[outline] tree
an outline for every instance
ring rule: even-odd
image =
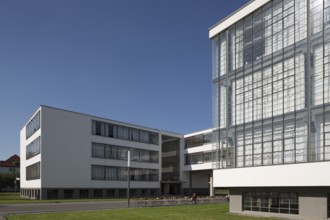
[[[15,173],[0,173],[0,190],[1,192],[4,188],[9,187],[14,188],[15,186],[15,181],[17,176],[18,178],[19,174]]]

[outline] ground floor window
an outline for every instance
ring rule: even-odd
[[[64,190],[64,199],[72,199],[73,197],[73,190]]]
[[[152,196],[156,196],[160,193],[158,193],[158,189],[151,189],[150,191],[150,195]]]
[[[288,214],[299,214],[299,206],[298,197],[299,197],[298,193],[290,192],[243,192],[243,210],[263,212],[281,213]]]
[[[130,196],[133,197],[137,197],[138,195],[138,190],[136,189],[130,189]]]
[[[95,189],[94,192],[94,198],[102,198],[102,189]]]
[[[58,199],[58,190],[47,190],[47,198],[50,199]]]
[[[107,197],[115,197],[115,190],[113,189],[108,189],[107,192]]]
[[[148,196],[149,194],[149,190],[147,189],[142,189],[141,192],[141,196]]]
[[[80,190],[79,193],[80,198],[88,198],[89,196],[89,190]]]
[[[126,189],[119,189],[119,197],[123,198],[121,197],[127,197],[127,193]]]

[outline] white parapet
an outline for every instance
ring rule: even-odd
[[[239,9],[229,16],[225,18],[221,21],[209,29],[209,38],[212,38],[235,23],[253,12],[257,9],[269,2],[271,0],[254,0],[245,5],[241,8]]]
[[[330,162],[316,162],[314,163],[307,163],[284,165],[279,165],[256,167],[243,168],[223,169],[215,170],[213,171],[214,181],[214,187],[276,187],[292,187],[325,186],[330,186],[330,175],[328,175],[330,168]]]

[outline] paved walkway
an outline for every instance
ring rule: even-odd
[[[23,204],[10,204],[8,205],[4,204],[0,204],[0,215],[17,214],[33,213],[52,212],[74,211],[85,210],[89,210],[122,209],[128,207],[127,201],[108,201],[106,202],[86,202],[64,203],[45,203]],[[131,202],[133,208],[132,200]]]

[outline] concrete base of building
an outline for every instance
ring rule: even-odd
[[[41,190],[37,188],[31,188],[27,189],[25,188],[21,188],[20,191],[20,196],[25,198],[34,199],[40,199],[40,194],[41,196],[40,192]]]
[[[292,219],[315,220],[322,220],[330,218],[330,187],[278,187],[274,188],[268,187],[270,188],[230,188],[230,212],[233,213],[248,215],[253,215],[271,217],[278,217]],[[291,206],[290,201],[290,195],[298,196],[298,199],[294,198],[295,202]]]
[[[102,199],[109,198],[127,198],[127,188],[111,189],[91,189],[85,188],[77,189],[67,188],[63,189],[53,188],[49,188],[35,189],[25,188],[21,190],[21,196],[26,198],[35,199],[47,200],[48,199],[91,199],[104,198]],[[160,196],[160,189],[130,189],[130,198],[139,197],[155,197]]]
[[[107,189],[102,189],[74,188],[76,189],[68,188],[45,188],[41,189],[35,188],[22,188],[20,191],[21,197],[33,199],[39,199],[43,200],[52,199],[87,199],[104,198],[102,199],[111,198],[127,198],[127,188]],[[130,189],[130,198],[153,197],[167,196],[161,194],[161,189]],[[209,188],[191,188],[193,189],[185,188],[181,189],[181,195],[168,195],[171,196],[186,196],[190,197],[195,192],[198,196],[209,196]]]

